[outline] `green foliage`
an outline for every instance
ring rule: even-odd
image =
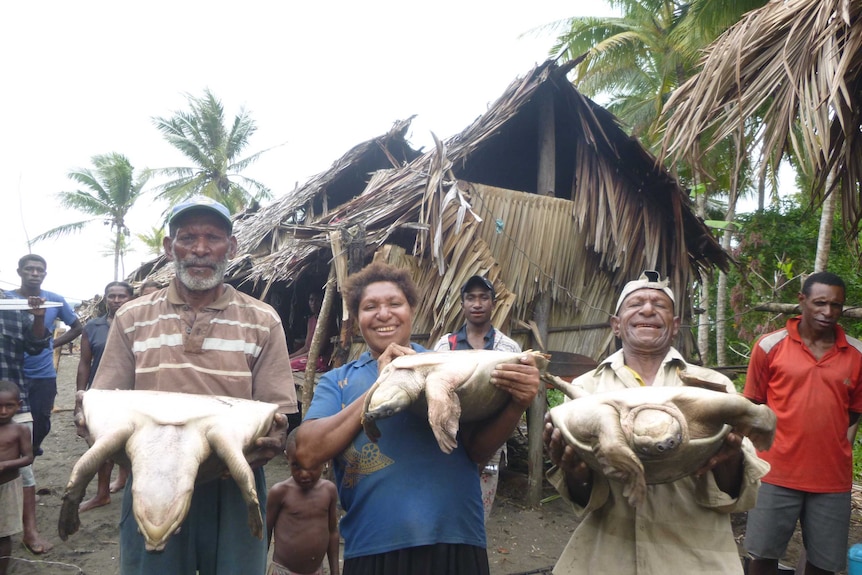
[[[853,443],[853,480],[856,484],[862,482],[862,437],[857,436],[855,441]]]
[[[565,401],[565,395],[560,391],[556,389],[547,389],[547,400],[549,408],[551,408],[561,404]]]
[[[148,254],[156,256],[161,255],[163,248],[163,240],[166,234],[165,227],[163,226],[152,226],[148,232],[135,234],[136,238],[144,244],[147,248]]]
[[[563,61],[583,59],[574,71],[574,83],[580,91],[591,97],[602,94],[610,96],[609,110],[628,125],[645,146],[653,147],[659,142],[662,128],[658,119],[672,91],[693,74],[701,57],[701,50],[747,11],[765,4],[765,0],[692,0],[685,2],[670,0],[607,0],[610,6],[620,11],[619,17],[575,17],[550,25],[558,37],[550,52],[553,57],[560,55]]]
[[[856,437],[853,447],[853,478],[854,482],[858,482],[862,481],[862,437]]]
[[[730,363],[747,364],[749,347],[760,335],[782,327],[788,317],[782,314],[754,311],[757,305],[768,302],[797,303],[797,296],[801,286],[801,275],[813,273],[816,243],[819,229],[819,211],[801,207],[795,199],[783,199],[762,212],[739,215],[738,220],[742,229],[735,234],[732,255],[739,265],[730,270],[728,285],[733,286],[730,293],[730,305],[733,313],[727,335]],[[841,276],[847,285],[846,300],[848,305],[858,305],[862,300],[862,283],[858,275],[858,260],[850,249],[840,249],[847,245],[837,224],[833,235],[828,270]],[[857,336],[862,332],[862,322],[845,318],[840,321],[850,335]],[[840,214],[836,214],[836,222],[840,221]]]

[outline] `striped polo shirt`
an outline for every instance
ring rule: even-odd
[[[279,404],[281,413],[295,413],[297,409],[295,390],[285,337],[280,318],[272,307],[225,284],[223,294],[215,301],[197,312],[184,302],[177,291],[174,279],[167,288],[128,302],[117,313],[110,331],[103,356],[92,387],[98,389],[134,389],[222,395],[245,399],[253,399]]]

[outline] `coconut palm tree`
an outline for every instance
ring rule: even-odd
[[[189,110],[175,112],[170,118],[154,117],[153,122],[165,139],[193,163],[193,167],[172,167],[153,170],[154,174],[174,178],[156,188],[160,197],[166,198],[172,204],[195,195],[205,195],[224,204],[233,213],[240,211],[254,203],[271,197],[269,189],[261,183],[239,174],[268,150],[261,151],[245,158],[239,158],[258,127],[245,109],[241,109],[229,127],[225,123],[224,107],[208,88],[201,97],[188,96]]]
[[[125,221],[126,216],[140,196],[148,177],[146,171],[135,177],[134,169],[129,160],[123,155],[116,152],[92,157],[93,168],[82,168],[69,172],[68,177],[87,189],[68,192],[60,192],[57,196],[62,207],[74,209],[92,217],[87,219],[58,226],[35,237],[31,244],[45,239],[61,237],[79,231],[92,222],[100,221],[109,226],[114,235],[112,239],[114,260],[114,280],[118,280],[124,240],[130,233]]]
[[[149,255],[160,256],[163,251],[163,240],[166,234],[164,226],[152,226],[148,232],[135,234],[135,237],[147,247],[147,251]]]
[[[583,59],[573,72],[573,81],[581,92],[591,97],[602,95],[609,97],[608,107],[647,147],[654,148],[660,137],[661,127],[657,121],[671,92],[694,73],[700,56],[700,50],[746,11],[764,4],[766,0],[694,0],[690,2],[675,0],[607,0],[608,6],[622,11],[619,17],[576,17],[552,24],[550,28],[559,32],[551,52],[566,61]]]

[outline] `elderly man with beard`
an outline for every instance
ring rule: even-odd
[[[172,208],[169,223],[169,235],[163,243],[167,257],[174,262],[176,276],[166,288],[127,303],[116,314],[92,388],[153,390],[227,396],[278,403],[280,413],[291,415],[298,411],[285,337],[279,316],[270,306],[223,283],[226,266],[237,250],[229,212],[224,206],[208,198],[196,197]],[[253,536],[247,525],[247,510],[238,486],[231,478],[216,479],[196,486],[188,516],[161,553],[148,553],[131,512],[133,475],[126,484],[120,523],[120,571],[122,575],[159,573],[212,575],[265,572],[267,543]],[[286,418],[278,417],[279,427],[258,444],[265,462],[283,450]],[[255,467],[256,488],[264,521],[267,489],[262,467]]]

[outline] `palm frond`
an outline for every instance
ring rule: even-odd
[[[74,233],[80,232],[84,227],[94,221],[97,221],[97,217],[89,220],[85,220],[78,222],[70,223],[55,227],[34,237],[30,242],[31,245],[44,240],[64,237]]]
[[[812,201],[819,202],[827,191],[826,184],[830,179],[841,189],[844,206],[842,212],[851,231],[858,228],[862,213],[859,183],[862,176],[862,138],[860,134],[860,103],[862,99],[862,3],[843,0],[789,0],[785,2],[773,2],[747,15],[712,44],[704,57],[702,70],[677,90],[670,100],[664,148],[673,158],[696,162],[700,159],[693,154],[707,150],[737,131],[749,117],[761,113],[764,127],[744,144],[761,159],[758,163],[773,162],[790,148],[797,156],[810,158],[818,175],[815,186],[808,192]]]

